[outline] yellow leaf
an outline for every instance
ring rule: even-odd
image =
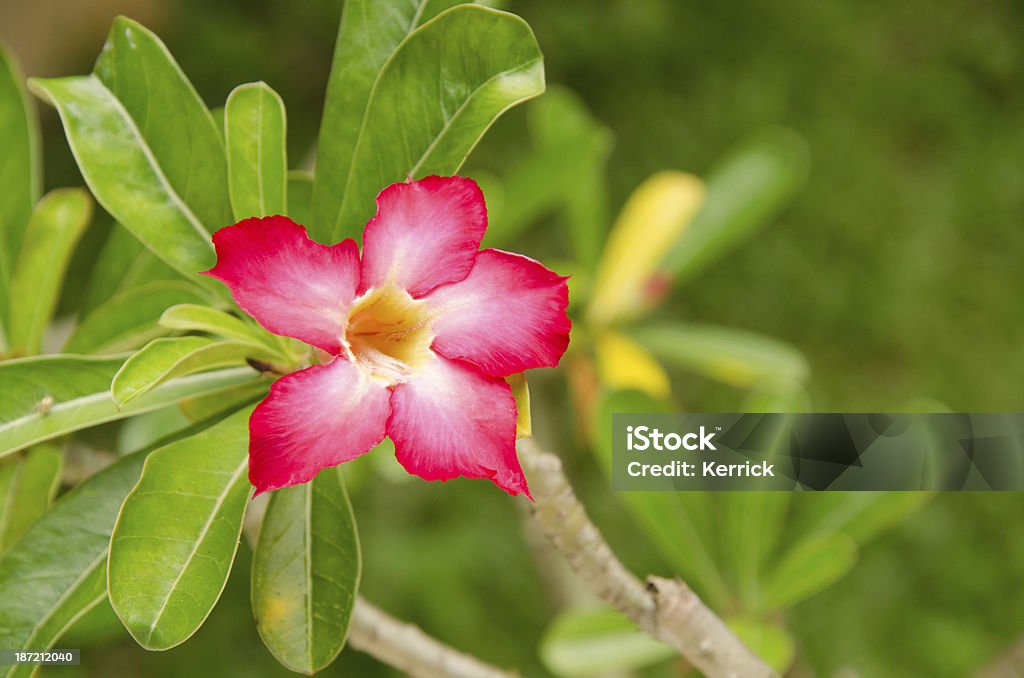
[[[595,346],[600,376],[604,385],[617,390],[628,389],[639,390],[661,400],[670,396],[670,385],[668,376],[658,361],[641,345],[621,334],[611,331],[605,331],[597,337]]]
[[[530,397],[528,384],[524,373],[519,373],[506,378],[512,389],[517,410],[516,431],[516,439],[532,437],[532,420],[530,408]]]
[[[701,207],[705,196],[704,186],[700,179],[692,175],[676,171],[663,171],[651,176],[638,187],[629,198],[611,232],[598,268],[588,319],[597,326],[606,326],[648,304],[643,304],[657,266]]]

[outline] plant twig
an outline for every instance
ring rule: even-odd
[[[976,678],[1024,678],[1024,636],[1021,636],[1011,647],[976,674]]]
[[[621,563],[590,519],[574,493],[558,457],[539,448],[530,437],[518,440],[519,457],[536,501],[533,507],[534,516],[544,533],[579,576],[585,580],[599,597],[628,616],[646,633],[670,645],[709,678],[772,678],[778,675],[750,651],[683,581],[651,576],[643,583]]]
[[[356,603],[349,631],[348,641],[351,646],[369,654],[414,678],[515,678],[517,674],[511,673],[486,664],[474,657],[454,649],[426,634],[416,626],[396,620],[360,597]]]

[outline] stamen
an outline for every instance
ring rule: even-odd
[[[353,306],[348,319],[345,342],[353,361],[373,378],[390,385],[407,380],[417,367],[433,356],[430,349],[433,339],[430,329],[431,317],[423,302],[414,299],[403,290],[389,287],[366,292]]]

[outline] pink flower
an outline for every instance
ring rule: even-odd
[[[515,453],[516,405],[504,377],[532,368],[555,366],[568,346],[570,323],[565,311],[568,301],[567,280],[528,257],[493,249],[478,250],[487,225],[485,202],[478,186],[470,178],[436,177],[388,186],[377,197],[377,213],[364,228],[362,257],[352,238],[329,247],[310,240],[304,228],[283,216],[247,219],[218,231],[213,238],[219,262],[207,274],[225,283],[238,305],[272,333],[297,338],[329,354],[332,359],[280,378],[250,418],[250,480],[259,493],[309,481],[324,468],[357,458],[388,436],[394,441],[397,459],[407,471],[428,480],[447,480],[457,476],[487,478],[512,495],[530,492]]]

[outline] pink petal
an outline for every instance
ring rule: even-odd
[[[391,409],[389,403],[390,391],[384,386],[366,377],[349,361],[340,357],[327,364],[316,365],[283,377],[273,384],[270,394],[255,410],[250,419],[250,457],[249,479],[259,493],[310,481],[320,470],[358,457],[380,442],[385,434],[385,425]]]
[[[347,310],[355,296],[359,273],[358,248],[351,238],[333,246],[322,245],[309,239],[304,228],[286,217],[273,216],[264,218],[250,218],[216,232],[213,237],[218,257],[217,266],[203,273],[222,281],[227,286],[238,305],[272,333],[296,338],[334,354],[341,352],[341,339]]]
[[[410,382],[397,385],[391,398],[392,414],[388,422],[388,434],[395,444],[397,459],[407,471],[428,480],[446,480],[459,476],[471,478],[488,478],[511,495],[530,494],[515,451],[516,409],[510,388],[504,380],[483,375],[470,365],[438,357],[417,371]]]
[[[470,270],[487,225],[486,209],[482,192],[474,181],[466,178],[432,176],[419,181],[394,184],[384,189],[377,197],[378,214],[367,223],[364,233],[361,291],[394,283],[416,299],[439,285],[463,279]]]
[[[447,357],[467,360],[491,376],[507,376],[527,369],[556,366],[568,346],[571,323],[566,313],[568,298],[567,278],[560,276],[528,257],[497,250],[482,250],[478,255],[474,267],[464,280],[437,289],[424,299],[436,315],[431,329],[435,333],[434,350]]]

